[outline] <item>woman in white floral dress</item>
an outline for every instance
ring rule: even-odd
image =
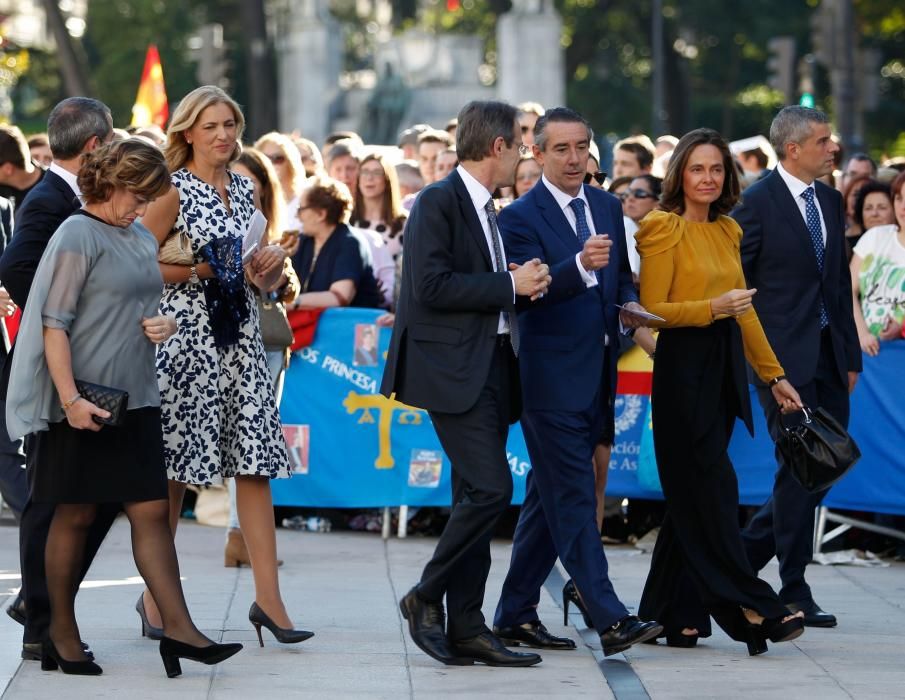
[[[279,592],[274,521],[269,479],[289,477],[289,462],[265,357],[255,302],[248,280],[262,290],[279,286],[285,254],[279,246],[264,246],[243,266],[242,241],[255,211],[251,181],[227,170],[238,155],[244,120],[237,104],[219,88],[205,85],[183,98],[171,120],[165,152],[174,187],[150,207],[142,222],[162,243],[173,230],[187,234],[194,257],[194,265],[160,265],[165,284],[160,311],[176,317],[179,332],[159,348],[157,362],[166,460],[170,482],[171,524],[175,533],[186,485],[218,483],[224,476],[236,478],[238,513],[252,564],[256,594],[248,617],[260,634],[260,626],[268,627],[281,642],[300,642],[313,633],[294,629]],[[156,636],[157,611],[147,590],[137,604],[145,635]]]

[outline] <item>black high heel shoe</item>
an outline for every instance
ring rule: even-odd
[[[684,648],[692,648],[696,646],[699,638],[698,631],[691,635],[684,634],[680,631],[665,631],[662,635],[666,640],[667,647]],[[659,637],[644,641],[645,644],[657,645]]]
[[[566,582],[563,588],[562,597],[564,616],[564,625],[569,625],[568,614],[570,603],[575,605],[579,610],[586,626],[591,629],[594,629],[594,625],[586,608],[578,593],[577,589],[571,579]]]
[[[314,636],[314,632],[289,628],[282,628],[276,625],[261,609],[256,602],[253,602],[249,611],[249,620],[256,630],[260,646],[264,646],[261,630],[262,626],[267,628],[274,636],[278,642],[287,644],[300,643]]]
[[[149,623],[143,600],[143,591],[135,605],[136,612],[140,615],[142,630],[142,636],[154,640],[161,640],[164,636],[162,627],[155,627]]]
[[[168,678],[174,678],[182,674],[180,659],[182,658],[202,663],[208,665],[212,665],[222,662],[240,651],[244,646],[240,643],[233,643],[221,644],[213,643],[207,646],[198,647],[163,636],[160,641],[159,650]]]
[[[765,619],[761,625],[764,635],[774,643],[784,642],[794,640],[803,634],[805,625],[803,617],[793,617],[784,621],[784,618],[789,616]]]
[[[56,649],[54,644],[51,640],[47,640],[42,644],[41,665],[42,671],[53,671],[59,668],[64,674],[75,675],[89,675],[93,676],[102,674],[102,668],[92,660],[76,661],[70,661],[63,658]]]

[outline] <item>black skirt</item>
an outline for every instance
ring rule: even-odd
[[[147,407],[127,411],[124,423],[119,427],[103,426],[99,432],[73,429],[66,420],[50,424],[49,430],[38,433],[31,442],[31,500],[40,503],[117,503],[167,499],[168,491],[160,412],[159,407]]]

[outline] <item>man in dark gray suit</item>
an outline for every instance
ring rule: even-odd
[[[837,146],[832,140],[828,116],[814,109],[792,106],[781,109],[770,127],[770,141],[780,160],[775,171],[744,191],[743,202],[731,213],[744,230],[740,253],[748,286],[758,291],[752,300],[769,342],[789,379],[807,406],[824,408],[844,427],[849,423],[849,396],[863,364],[853,317],[852,286],[845,250],[843,201],[839,192],[817,180],[832,171]],[[827,492],[810,494],[796,480],[777,450],[778,469],[772,495],[742,533],[748,556],[754,570],[760,570],[775,554],[779,561],[782,586],[779,596],[792,612],[804,611],[806,626],[835,627],[837,619],[816,605],[804,572],[813,555],[814,512]],[[766,384],[755,382],[771,437],[776,441],[782,430],[778,407]]]
[[[521,404],[517,365],[518,331],[515,315],[516,296],[526,303],[544,293],[550,281],[548,267],[533,259],[520,266],[506,264],[491,192],[512,184],[522,145],[515,108],[501,102],[471,102],[458,114],[457,149],[461,164],[445,178],[422,190],[407,222],[400,299],[380,393],[427,410],[452,467],[453,502],[451,516],[419,583],[399,603],[414,641],[428,655],[451,666],[478,662],[500,666],[529,666],[541,661],[538,655],[509,652],[485,624],[481,610],[490,561],[490,542],[496,523],[511,502],[512,480],[506,449],[508,425],[518,419]],[[444,629],[444,595],[449,613],[448,629]]]

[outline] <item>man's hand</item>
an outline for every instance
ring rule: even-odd
[[[607,266],[609,261],[609,252],[613,242],[606,234],[591,236],[585,243],[579,259],[583,268],[588,272],[592,272]]]
[[[755,289],[735,289],[729,291],[718,297],[710,300],[712,314],[714,318],[729,316],[739,316],[749,311],[752,307],[752,299],[757,290]]]
[[[630,310],[646,312],[646,309],[637,302],[629,302],[623,305],[624,309],[620,310],[619,317],[623,326],[627,328],[637,328],[646,327],[647,323],[646,319],[627,312]]]
[[[548,266],[536,258],[520,266],[510,262],[509,269],[514,279],[516,295],[529,297],[533,301],[544,294],[552,281]]]
[[[10,316],[14,314],[16,310],[16,305],[14,304],[5,288],[0,287],[0,318]]]
[[[850,394],[853,392],[856,385],[859,377],[859,372],[849,371],[848,374],[848,390]]]

